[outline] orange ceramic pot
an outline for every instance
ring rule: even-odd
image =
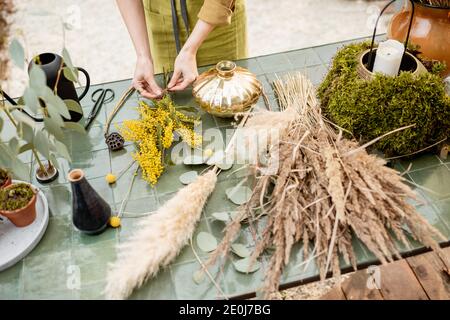
[[[8,211],[0,210],[0,215],[1,215],[9,219],[15,226],[20,227],[24,227],[29,225],[35,221],[36,217],[36,202],[37,198],[36,193],[25,207],[16,210]],[[14,183],[5,188],[5,190],[14,187]]]
[[[443,8],[426,5],[415,2],[415,10],[413,22],[410,35],[410,43],[420,46],[423,56],[429,59],[438,60],[446,63],[447,67],[442,76],[447,77],[450,73],[450,7]],[[403,9],[393,17],[388,28],[388,38],[397,40],[401,42],[405,42],[410,19],[412,6],[410,1],[406,1]]]

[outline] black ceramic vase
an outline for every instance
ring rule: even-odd
[[[111,209],[107,202],[101,197],[98,194],[92,187],[85,178],[84,172],[79,169],[75,169],[69,172],[68,179],[71,184],[72,192],[72,217],[74,226],[79,230],[84,233],[93,235],[101,233],[107,226],[111,215]]]

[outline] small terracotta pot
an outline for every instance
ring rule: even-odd
[[[6,181],[5,180],[4,184],[0,186],[0,189],[6,188],[7,186],[11,185],[12,181],[11,177],[9,174],[8,177]]]
[[[37,197],[36,192],[33,197],[25,207],[12,211],[8,211],[0,210],[0,215],[1,215],[9,219],[15,226],[20,227],[24,227],[29,225],[35,221],[36,217],[36,203]],[[4,189],[9,189],[15,185],[9,185]]]

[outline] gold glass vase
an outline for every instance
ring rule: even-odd
[[[233,61],[221,61],[213,68],[201,74],[194,83],[193,90],[193,94],[198,104],[206,111],[214,116],[226,118],[232,117],[236,114],[248,110],[258,99],[262,92],[262,85],[255,75],[244,68],[238,67]]]

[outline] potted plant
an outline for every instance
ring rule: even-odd
[[[383,153],[388,157],[406,156],[422,152],[436,146],[437,151],[450,135],[450,97],[445,94],[445,83],[437,73],[441,70],[441,64],[437,62],[431,66],[428,72],[414,73],[414,69],[410,71],[402,71],[396,78],[377,73],[369,77],[363,76],[360,71],[363,66],[360,55],[371,47],[369,42],[347,45],[338,51],[334,58],[330,70],[318,90],[318,94],[324,115],[343,129],[364,141],[370,141],[394,130],[403,127],[409,127],[399,132],[386,136],[372,146]]]
[[[0,168],[0,189],[2,189],[10,185],[12,180],[11,181],[11,176],[9,172],[6,169]]]
[[[59,166],[57,158],[61,157],[71,162],[70,154],[66,145],[67,141],[65,134],[67,130],[74,130],[81,133],[85,133],[83,125],[73,122],[63,122],[64,118],[70,118],[70,110],[81,110],[81,106],[75,100],[62,100],[57,93],[58,79],[53,86],[49,87],[46,80],[46,75],[41,66],[34,64],[30,67],[28,84],[23,95],[15,104],[6,102],[6,95],[0,88],[0,155],[0,166],[5,167],[22,180],[29,180],[29,166],[18,159],[19,155],[30,151],[36,164],[36,178],[41,183],[48,183],[57,178]],[[20,69],[25,67],[25,50],[15,38],[11,43],[10,48],[11,59]],[[9,121],[15,128],[17,134],[8,140],[3,139],[1,135],[2,125],[5,121]],[[76,81],[76,70],[71,64],[67,66],[61,64],[58,74],[72,74]],[[35,122],[22,112],[25,107],[42,119],[42,124]],[[69,54],[65,48],[62,55],[65,61],[71,61]]]
[[[397,40],[403,42],[408,32],[409,22],[411,18],[413,5],[414,5],[414,16],[409,39],[410,43],[420,47],[421,54],[428,59],[437,60],[446,63],[446,69],[440,74],[444,77],[450,75],[450,43],[449,38],[450,0],[410,0],[405,2],[403,9],[393,17],[388,29],[388,38]]]
[[[32,188],[31,185],[24,183],[20,183],[16,184],[12,184],[1,190],[0,191],[0,215],[1,215],[7,218],[17,227],[24,227],[29,225],[36,219],[36,195],[37,191]]]

